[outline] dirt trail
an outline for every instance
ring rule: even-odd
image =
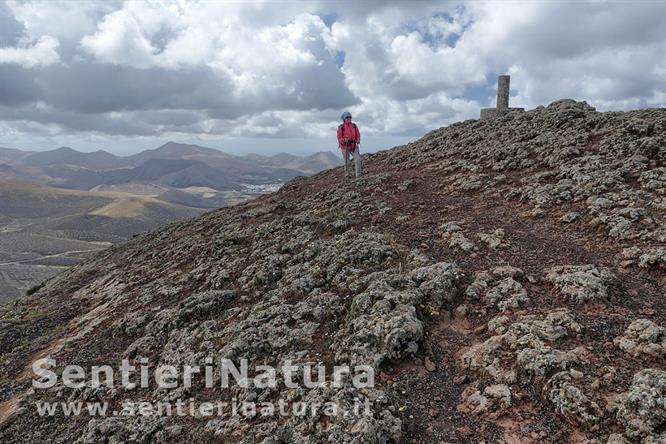
[[[0,403],[0,428],[1,428],[11,421],[18,413],[20,408],[22,397],[16,397],[6,401]]]
[[[24,264],[28,263],[42,260],[50,258],[65,256],[72,254],[84,253],[97,252],[103,249],[112,245],[111,242],[107,245],[98,249],[78,250],[73,250],[59,253],[55,254],[42,256],[37,258],[28,259],[19,261],[0,263],[0,266],[9,265],[13,265]],[[68,268],[67,266],[62,268]]]

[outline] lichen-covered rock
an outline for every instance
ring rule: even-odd
[[[666,167],[661,167],[643,172],[638,179],[644,189],[650,190],[662,194],[666,193]]]
[[[542,379],[556,369],[564,370],[579,362],[584,353],[583,349],[563,350],[554,349],[550,344],[573,333],[581,331],[582,327],[573,318],[567,309],[558,309],[549,313],[543,318],[531,315],[524,316],[518,321],[507,326],[498,317],[491,321],[494,325],[489,325],[489,331],[505,331],[493,336],[482,343],[473,345],[462,355],[461,364],[464,369],[476,371],[491,377],[498,383],[515,383],[519,376],[524,376],[526,380]],[[508,366],[501,357],[512,356]]]
[[[615,279],[615,275],[607,269],[602,267],[597,267],[593,265],[568,265],[553,267],[547,270],[546,280],[554,285],[563,296],[567,299],[577,303],[599,300],[607,300],[609,296],[608,291],[608,285]]]
[[[626,260],[631,260],[636,259],[640,256],[641,252],[641,249],[637,247],[630,247],[628,248],[624,248],[620,253],[620,258]]]
[[[639,266],[643,268],[649,268],[655,266],[666,264],[666,248],[654,248],[647,251],[639,257]]]
[[[408,179],[398,185],[397,189],[399,190],[397,191],[405,191],[407,190],[414,185],[415,181],[411,179]]]
[[[614,433],[610,435],[606,444],[631,444],[625,437],[620,434],[616,433]]]
[[[477,234],[477,237],[481,243],[485,244],[489,248],[492,250],[496,250],[507,246],[507,242],[505,240],[505,231],[501,228],[499,228],[490,233],[481,233]]]
[[[493,318],[489,321],[487,325],[488,331],[493,333],[500,334],[506,332],[507,324],[511,321],[507,316],[501,315]]]
[[[436,308],[440,308],[452,302],[459,293],[458,283],[461,273],[456,265],[449,263],[440,262],[427,266],[418,268],[410,272],[410,277],[418,286],[424,297],[424,301]]]
[[[415,354],[418,350],[424,331],[423,323],[418,319],[415,307],[423,296],[416,290],[396,290],[385,282],[378,281],[374,283],[363,293],[355,297],[350,310],[350,316],[342,329],[338,332],[334,346],[337,361],[377,366],[387,359],[399,359],[406,355]]]
[[[552,376],[544,386],[543,391],[548,399],[555,407],[557,413],[567,417],[572,417],[584,423],[593,423],[599,420],[602,414],[601,410],[598,405],[587,397],[580,388],[573,384],[573,379],[569,371],[563,371]]]
[[[619,337],[614,340],[615,345],[627,353],[635,357],[643,356],[651,358],[661,358],[666,356],[666,328],[661,327],[647,319],[637,319],[630,324],[626,330],[624,336]]]
[[[461,227],[462,222],[455,221],[451,221],[440,226],[442,240],[448,243],[448,247],[458,249],[465,251],[472,251],[475,247],[474,243],[465,236]]]
[[[271,430],[258,431],[253,427],[251,432],[238,442],[245,444],[260,442],[264,444],[275,444],[287,442],[308,444],[312,443],[361,442],[399,442],[402,435],[402,421],[388,409],[388,398],[382,390],[370,389],[364,395],[349,385],[340,389],[324,387],[306,391],[296,389],[291,397],[309,405],[322,405],[327,402],[335,403],[343,414],[332,416],[328,422],[319,421],[316,416],[300,416],[292,415]],[[365,403],[371,407],[369,412],[357,408]],[[213,429],[215,424],[210,424]]]
[[[481,390],[477,386],[473,385],[468,386],[463,392],[461,396],[462,402],[457,408],[460,412],[469,413],[475,415],[481,415],[490,413],[489,417],[496,418],[505,413],[507,408],[511,407],[511,391],[510,387],[504,384],[497,384],[488,386]]]
[[[629,439],[660,440],[666,439],[666,432],[663,432],[663,428],[666,423],[666,371],[655,369],[644,369],[634,375],[630,388],[616,399],[614,405],[617,420],[625,427],[625,434]]]
[[[571,223],[577,220],[581,217],[580,213],[576,212],[568,212],[559,219],[561,222],[566,223]]]
[[[654,238],[660,227],[660,223],[655,223],[654,214],[646,208],[653,205],[655,201],[647,202],[645,192],[639,192],[629,189],[623,189],[616,192],[608,192],[602,197],[593,196],[587,199],[588,211],[595,217],[590,221],[589,226],[606,232],[609,237],[626,240],[637,239],[647,239]]]
[[[626,239],[631,239],[639,237],[641,233],[642,224],[640,222],[645,216],[645,208],[624,207],[611,209],[609,212],[598,215],[598,220],[608,228],[608,236],[613,238]]]
[[[477,190],[483,187],[484,177],[485,176],[471,173],[460,173],[458,174],[453,174],[450,178],[451,188],[456,190],[471,191]]]
[[[87,423],[85,428],[74,444],[96,444],[102,442],[107,442],[111,444],[119,444],[124,442],[151,441],[155,441],[159,432],[164,431],[164,426],[162,421],[157,417],[151,418],[147,416],[125,416],[109,417],[101,419],[92,419]]]
[[[511,308],[515,308],[528,300],[527,293],[526,291],[520,283],[511,277],[507,277],[500,280],[485,293],[485,298],[488,302],[497,306],[501,311],[505,311]]]
[[[414,269],[424,267],[431,263],[431,261],[429,257],[417,249],[412,249],[407,257],[407,261]]]
[[[527,184],[510,190],[506,195],[507,198],[519,198],[520,200],[532,202],[537,209],[549,208],[572,200],[573,198],[571,191],[573,185],[570,180],[564,179],[555,184],[547,184],[539,185]]]
[[[424,327],[416,312],[416,306],[426,300],[433,302],[439,306],[454,299],[457,292],[458,269],[451,264],[439,263],[412,271],[410,277],[392,275],[385,273],[375,273],[367,276],[368,288],[354,298],[346,322],[336,335],[333,346],[338,361],[377,366],[387,359],[397,359],[416,353],[423,335]]]
[[[476,272],[475,279],[466,290],[466,296],[474,300],[480,299],[486,303],[495,307],[502,311],[517,307],[529,300],[526,290],[520,282],[524,276],[523,271],[515,267],[503,266],[486,271]]]

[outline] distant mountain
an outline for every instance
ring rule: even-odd
[[[80,152],[68,147],[62,147],[55,150],[35,153],[28,156],[21,161],[24,166],[31,166],[44,167],[58,165],[69,165],[87,168],[93,170],[108,170],[122,167],[128,164],[124,159],[102,150],[90,153],[86,153]]]
[[[279,166],[283,167],[287,165],[292,164],[300,157],[291,154],[285,153],[280,153],[276,155],[270,156],[265,156],[257,154],[252,153],[245,156],[244,157],[245,160],[261,165]]]
[[[43,182],[46,185],[63,188],[81,190],[90,190],[100,185],[123,183],[122,180],[130,176],[130,169],[120,169],[104,171],[96,171],[78,167],[74,167],[67,165],[57,165],[43,168],[43,172],[47,175],[48,179]]]
[[[337,167],[342,164],[342,156],[339,154],[337,155],[329,151],[316,153],[303,159],[301,166],[302,170],[314,173],[324,170]]]
[[[117,179],[123,182],[157,182],[164,176],[186,169],[194,165],[199,165],[206,166],[200,162],[195,161],[176,159],[151,159],[134,168],[127,170],[125,174]]]
[[[333,168],[341,165],[342,161],[342,157],[329,151],[324,151],[305,157],[297,156],[287,153],[282,153],[272,156],[263,156],[255,154],[250,154],[244,157],[246,159],[259,165],[286,168],[300,171],[311,174],[327,169]]]
[[[125,158],[132,165],[138,165],[149,160],[156,159],[196,159],[213,157],[229,159],[236,157],[232,155],[219,150],[199,146],[191,144],[184,144],[173,142],[169,142],[155,149],[146,150],[142,152]]]
[[[322,170],[338,166],[341,158],[327,151],[306,157],[283,153],[272,156],[250,155],[236,156],[221,151],[196,145],[170,142],[159,147],[126,157],[117,156],[102,150],[85,153],[66,147],[44,152],[26,152],[9,149],[0,149],[0,158],[6,166],[0,169],[0,180],[28,180],[45,185],[69,189],[88,190],[110,186],[118,188],[155,188],[180,189],[190,187],[206,187],[222,191],[236,190],[242,191],[251,186],[281,183],[298,176],[314,174]]]
[[[41,167],[66,165],[83,167],[88,169],[100,171],[121,168],[136,167],[150,160],[159,159],[182,160],[189,160],[212,157],[221,158],[233,158],[234,156],[218,150],[192,145],[169,142],[155,149],[147,150],[137,154],[123,157],[114,155],[103,150],[88,153],[78,151],[68,147],[63,147],[50,151],[26,153],[20,150],[6,149],[0,149],[0,162],[5,157],[15,162],[20,161],[23,166],[37,166]]]
[[[48,185],[71,189],[88,190],[105,185],[140,184],[162,187],[185,188],[194,186],[211,188],[217,190],[232,190],[242,188],[244,183],[259,184],[285,181],[301,174],[299,171],[279,169],[262,169],[250,172],[237,168],[228,168],[227,172],[213,167],[201,161],[191,160],[152,159],[134,168],[125,168],[106,171],[95,171],[64,166],[47,167],[43,170],[49,175],[58,178]]]
[[[0,163],[12,164],[12,163],[20,161],[32,154],[32,151],[24,151],[16,149],[0,148]]]
[[[196,161],[155,159],[150,161],[134,170],[136,175],[132,179],[133,182],[147,182],[146,178],[150,178],[154,174],[159,174],[160,167],[173,170],[169,172],[166,172],[150,182],[160,185],[167,185],[175,188],[200,187],[206,187],[218,190],[231,190],[236,188],[238,183],[235,176],[231,174],[227,174],[200,161]]]
[[[300,159],[299,157],[291,154],[285,153],[280,153],[269,158],[273,163],[277,165],[284,166],[292,164]]]

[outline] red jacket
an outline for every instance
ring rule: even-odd
[[[339,148],[343,150],[347,150],[354,151],[360,142],[360,132],[356,124],[351,122],[346,122],[338,126],[337,137],[339,144]],[[346,138],[350,142],[346,144]]]

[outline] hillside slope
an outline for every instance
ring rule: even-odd
[[[51,188],[24,181],[0,181],[0,264],[0,304],[23,294],[32,287],[114,243],[122,243],[135,234],[151,230],[170,222],[192,218],[206,211],[201,202],[196,208],[188,206],[186,202],[169,202],[168,196],[157,198],[147,195],[136,195],[125,192],[104,191],[92,192]],[[224,205],[220,198],[217,203]]]
[[[526,113],[510,114],[491,122],[467,121],[434,131],[414,143],[364,157],[365,176],[344,184],[340,168],[291,181],[279,191],[244,204],[211,212],[191,221],[172,224],[100,253],[96,258],[59,275],[38,292],[0,309],[0,442],[261,442],[265,443],[326,442],[455,442],[598,443],[661,442],[666,439],[666,297],[666,109],[600,114],[585,103],[565,100]],[[208,358],[249,359],[251,368],[258,364],[280,365],[283,361],[366,364],[376,370],[376,387],[355,391],[347,377],[340,388],[330,384],[316,389],[241,387],[203,389],[201,382],[169,391],[152,386],[133,390],[101,388],[30,390],[31,363],[47,355],[64,364],[117,366],[124,357],[134,364],[200,364]],[[36,400],[106,400],[119,411],[124,400],[170,401],[179,398],[201,401],[238,400],[334,401],[349,409],[358,399],[369,402],[371,415],[261,417],[245,418],[228,414],[212,418],[137,416],[37,416]]]

